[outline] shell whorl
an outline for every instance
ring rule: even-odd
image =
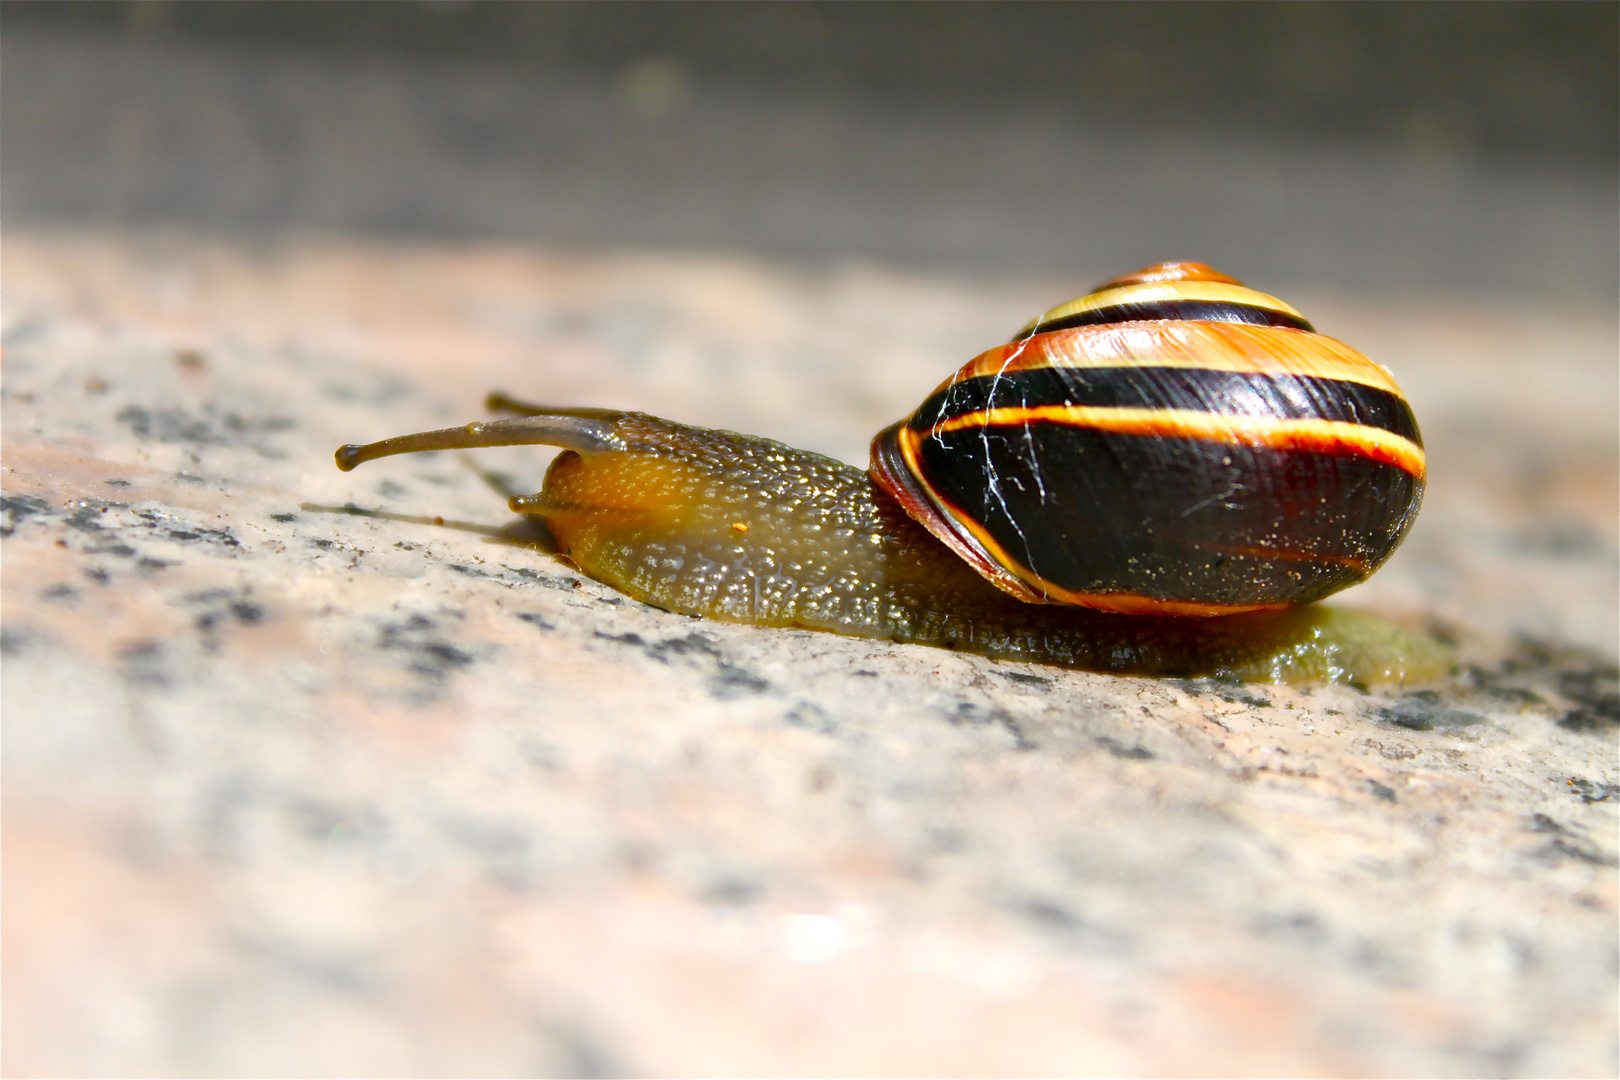
[[[1129,321],[1192,320],[1275,326],[1310,331],[1314,329],[1295,308],[1276,298],[1248,288],[1235,279],[1195,262],[1160,263],[1112,280],[1087,295],[1047,311],[1024,326],[1013,340],[1085,325],[1104,325]]]
[[[1366,577],[1395,549],[1416,515],[1426,471],[1421,437],[1406,399],[1388,372],[1351,348],[1319,333],[1291,306],[1196,263],[1168,263],[1144,268],[1041,315],[1010,341],[975,358],[934,391],[912,415],[874,439],[873,477],[921,522],[998,586],[1027,600],[1067,603],[1129,613],[1208,615],[1291,606],[1320,598]]]

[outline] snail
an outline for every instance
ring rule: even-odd
[[[1367,615],[1313,603],[1368,576],[1394,551],[1414,522],[1425,484],[1425,452],[1409,403],[1387,370],[1314,328],[1292,307],[1200,264],[1172,261],[1125,275],[1044,314],[946,379],[912,414],[874,437],[870,472],[766,439],[683,425],[634,411],[524,405],[496,393],[488,407],[520,416],[342,447],[335,458],[343,471],[378,457],[418,451],[521,444],[561,446],[540,493],[510,498],[511,510],[544,518],[565,557],[586,574],[644,603],[687,615],[934,645],[1006,659],[1117,673],[1288,681],[1400,682],[1437,678],[1451,663],[1442,645]]]

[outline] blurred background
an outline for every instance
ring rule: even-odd
[[[966,272],[1121,270],[1165,257],[1195,257],[1275,288],[1291,282],[1368,291],[1517,294],[1607,305],[1616,293],[1617,11],[1612,3],[1337,4],[480,4],[6,3],[4,129],[7,224],[180,224],[259,232],[313,227],[404,237],[485,238],[578,247],[609,245],[744,252],[801,260],[864,259]]]

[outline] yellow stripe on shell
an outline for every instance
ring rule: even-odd
[[[1422,448],[1412,441],[1385,429],[1344,421],[1243,416],[1188,410],[1121,407],[1055,405],[981,410],[957,416],[916,435],[922,437],[976,427],[1013,427],[1035,422],[1048,422],[1120,434],[1198,439],[1230,444],[1368,457],[1400,468],[1420,480],[1425,479],[1426,457]]]
[[[1349,346],[1324,335],[1292,329],[1245,324],[1181,321],[1145,321],[1072,328],[998,346],[969,362],[938,389],[972,378],[1040,368],[1194,368],[1218,371],[1321,378],[1352,382],[1389,392],[1405,401],[1405,396],[1389,371]]]
[[[1275,311],[1303,320],[1301,313],[1282,300],[1240,285],[1209,281],[1180,280],[1133,284],[1107,289],[1084,296],[1052,309],[1025,325],[1018,336],[1022,337],[1034,331],[1042,324],[1056,322],[1078,313],[1127,304],[1146,304],[1179,301],[1198,301],[1238,304]]]

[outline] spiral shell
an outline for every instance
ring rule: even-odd
[[[1425,457],[1418,426],[1404,394],[1386,369],[1312,327],[1294,307],[1196,263],[1157,263],[1033,319],[1012,341],[981,354],[936,389],[915,412],[873,439],[872,476],[910,514],[996,585],[1022,599],[1141,614],[1212,615],[1281,608],[1316,600],[1364,579],[1396,549],[1415,519],[1424,489]]]

